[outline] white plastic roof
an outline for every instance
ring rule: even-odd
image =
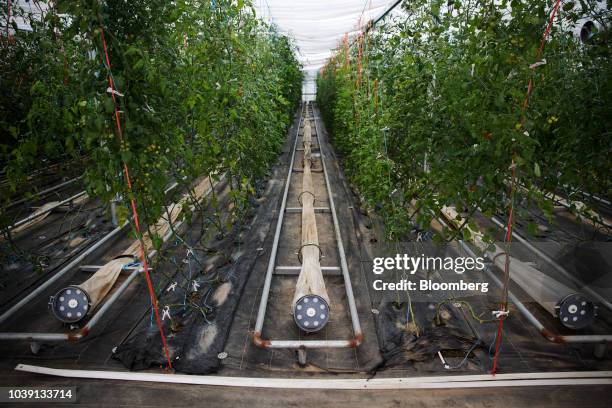
[[[35,19],[41,19],[41,15],[48,10],[49,6],[47,3],[30,1],[28,0],[12,0],[11,5],[11,22],[15,22],[18,30],[32,31],[32,27],[28,24],[20,14],[24,12],[29,14],[31,13]],[[3,19],[2,22],[2,26],[5,26],[7,20]],[[10,31],[14,36],[15,32],[11,26]],[[6,2],[1,6],[6,7]]]
[[[341,43],[346,34],[351,38],[364,29],[370,20],[375,20],[387,11],[396,2],[392,0],[252,0],[257,14],[260,18],[277,26],[280,32],[292,38],[297,48],[297,58],[303,65],[305,76],[303,91],[305,99],[312,99],[307,96],[315,93],[315,81],[317,70],[322,67],[332,54],[333,50]]]

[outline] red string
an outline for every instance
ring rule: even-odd
[[[7,4],[8,8],[7,13],[7,20],[6,31],[7,41],[10,41],[11,37],[10,32],[10,23],[11,17],[12,5],[11,0],[8,0]]]
[[[556,0],[555,4],[551,13],[550,18],[544,33],[543,34],[537,53],[536,59],[540,58],[543,52],[547,38],[550,33],[556,15],[560,5],[560,0]],[[503,331],[503,316],[500,316],[498,326],[495,348],[495,352],[491,374],[495,375],[497,368],[499,355],[499,351],[501,344],[501,339]],[[511,201],[508,218],[507,231],[504,241],[510,243],[512,239],[513,217],[513,204]],[[523,117],[522,121],[524,122],[525,118],[524,114],[528,106],[530,96],[533,90],[533,82],[531,77],[528,83],[526,97],[522,106]],[[511,194],[513,194],[514,188],[514,183],[516,175],[516,166],[514,160],[511,167],[512,171],[512,177]],[[506,280],[504,284],[505,290],[507,292],[507,285],[509,277],[508,264],[508,254],[506,254],[506,261],[505,276]],[[507,295],[505,295],[502,304],[502,311],[507,307]]]
[[[349,54],[348,37],[348,33],[345,33],[344,39],[343,40],[343,44],[345,55],[345,60],[344,65],[345,67],[349,67],[350,63],[349,58]]]
[[[140,253],[148,289],[155,315],[156,321],[160,334],[168,364],[168,368],[172,368],[172,364],[162,324],[159,315],[157,301],[152,282],[150,277],[145,247],[141,238],[141,233],[136,206],[134,198],[131,198],[131,205],[133,217],[140,244]],[[123,137],[118,105],[116,100],[114,83],[111,75],[109,73],[108,77],[111,94],[115,108],[115,116],[119,139],[123,142]],[[104,31],[100,26],[106,62],[109,72],[111,67],[108,51],[107,44],[105,40]],[[129,193],[132,193],[132,184],[127,163],[123,163],[123,169]]]
[[[556,2],[551,14],[548,24],[544,33],[541,40],[540,45],[538,49],[536,59],[540,58],[544,49],[545,43],[548,36],[551,30],[553,22],[557,12],[560,5],[560,0],[556,0]],[[528,105],[529,101],[533,88],[532,78],[529,79],[527,93],[522,108],[523,112],[525,111]]]
[[[503,315],[498,318],[498,324],[495,347],[495,351],[491,373],[493,376],[496,373],[499,355],[503,331],[504,316]],[[500,311],[507,311],[507,287],[509,279],[509,262],[508,253],[506,253],[504,272],[504,291],[502,299],[500,303]],[[511,201],[508,218],[507,228],[507,232],[505,236],[504,241],[508,243],[512,243],[513,213],[513,201]],[[510,194],[512,198],[514,191],[514,185],[516,174],[516,166],[513,160],[511,167],[512,171],[512,180]]]

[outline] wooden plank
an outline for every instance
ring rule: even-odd
[[[163,383],[192,384],[239,387],[258,388],[309,389],[412,389],[509,387],[536,386],[591,385],[612,385],[612,379],[609,372],[535,373],[500,374],[494,375],[477,375],[400,378],[361,378],[357,379],[285,378],[233,377],[171,374],[142,373],[119,371],[106,371],[59,369],[19,364],[15,369],[20,371],[73,378],[101,379],[131,381],[145,381]]]

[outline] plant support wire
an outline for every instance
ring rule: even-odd
[[[313,115],[316,133],[319,138],[319,149],[321,153],[321,159],[327,192],[329,199],[329,207],[332,215],[342,274],[349,307],[354,338],[345,340],[282,340],[266,339],[262,338],[262,332],[272,279],[275,269],[279,241],[283,223],[289,189],[293,171],[293,165],[297,148],[300,129],[305,110],[303,105],[301,110],[292,151],[291,159],[280,209],[265,279],[253,337],[254,344],[263,348],[283,348],[296,349],[319,348],[353,348],[359,346],[363,340],[363,336],[358,316],[343,244],[325,162],[325,155],[320,143],[320,135],[317,118],[313,108]]]

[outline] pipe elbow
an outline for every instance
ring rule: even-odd
[[[544,328],[540,330],[541,335],[547,339],[547,340],[552,342],[555,343],[564,343],[566,342],[562,335],[560,336],[553,333],[549,330],[545,328]]]
[[[364,337],[362,333],[358,333],[352,341],[351,339],[350,347],[352,348],[356,348],[361,345],[364,339]]]
[[[88,335],[90,331],[88,327],[86,326],[76,333],[72,333],[68,334],[68,336],[67,340],[70,342],[77,342],[82,339]]]
[[[270,344],[270,341],[262,338],[261,332],[257,331],[255,331],[253,335],[253,342],[257,347],[264,348],[269,348]]]

